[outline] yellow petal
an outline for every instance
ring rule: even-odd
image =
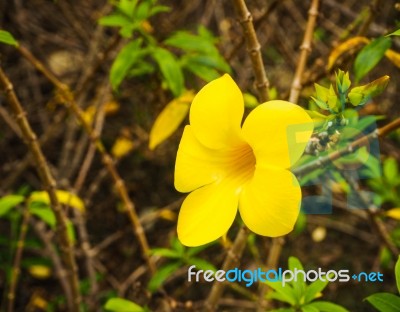
[[[189,192],[200,187],[211,183],[222,177],[224,171],[223,166],[229,154],[223,151],[210,149],[202,145],[195,137],[191,126],[186,126],[178,149],[175,167],[175,179],[174,183],[177,190],[181,192]]]
[[[197,139],[204,145],[213,149],[217,149],[235,146],[240,142],[240,127],[244,109],[243,97],[239,88],[229,75],[225,75],[209,83],[201,89],[194,99],[190,111],[190,123],[193,128],[193,131]]]
[[[190,193],[184,201],[179,214],[177,227],[178,237],[182,244],[190,247],[203,245],[213,241],[225,234],[232,224],[237,213],[238,197],[236,190],[229,182],[225,181],[221,183],[215,183],[205,186]]]
[[[121,158],[125,156],[130,152],[132,151],[135,146],[133,141],[130,139],[122,136],[117,138],[111,150],[111,154],[116,158]]]
[[[77,209],[82,212],[85,212],[85,206],[82,200],[77,196],[76,195],[66,191],[60,190],[56,190],[56,195],[60,203],[74,208]],[[32,192],[29,198],[30,203],[31,202],[42,202],[48,205],[50,205],[50,201],[48,193],[44,191],[38,191],[36,192]]]
[[[306,111],[299,106],[286,101],[274,100],[260,105],[253,110],[246,119],[243,126],[242,133],[245,140],[249,143],[253,150],[257,162],[257,166],[275,166],[283,168],[288,168],[294,165],[296,161],[300,158],[312,133],[313,127],[313,123]]]
[[[301,194],[301,190],[297,180],[293,174],[285,169],[271,168],[257,168],[253,177],[244,187],[240,195],[239,208],[240,214],[244,222],[248,228],[257,234],[265,236],[275,237],[284,235],[292,231],[298,216],[300,208]]]

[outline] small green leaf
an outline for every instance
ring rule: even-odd
[[[217,269],[214,265],[207,261],[203,259],[199,258],[194,258],[194,257],[188,259],[188,264],[193,265],[195,265],[197,269],[203,270],[205,271],[210,270],[214,272],[218,271],[217,270]]]
[[[0,217],[1,217],[6,214],[13,208],[24,201],[24,196],[18,195],[6,195],[0,199]]]
[[[398,170],[398,166],[397,161],[396,159],[390,157],[384,161],[383,168],[383,172],[386,179],[390,185],[394,185],[397,181],[398,174],[399,174]]]
[[[285,301],[286,302],[292,305],[296,305],[296,297],[295,293],[293,289],[289,284],[285,284],[285,286],[282,286],[282,282],[280,281],[275,282],[267,281],[266,284],[278,293]]]
[[[360,81],[364,76],[374,68],[383,57],[387,49],[389,49],[392,43],[390,38],[384,37],[379,38],[372,41],[361,50],[357,56],[354,65],[354,70],[356,82]]]
[[[132,21],[130,20],[125,16],[117,14],[110,14],[112,15],[105,16],[100,18],[98,22],[99,22],[100,25],[105,26],[122,27],[132,23]]]
[[[325,277],[325,281],[323,281],[320,279],[317,280],[306,287],[305,292],[304,298],[304,302],[307,303],[311,302],[313,300],[318,297],[319,293],[321,293],[326,286],[327,286],[329,282]]]
[[[143,57],[148,51],[142,49],[141,46],[142,40],[134,40],[129,43],[121,49],[113,63],[110,72],[110,81],[113,89],[117,89],[121,83],[135,63]]]
[[[397,296],[390,293],[377,293],[370,296],[365,299],[366,300],[371,304],[378,310],[382,312],[400,312],[400,297]]]
[[[12,34],[6,31],[2,30],[0,30],[0,42],[5,44],[14,46],[18,46],[18,43],[12,35]]]
[[[158,256],[175,259],[177,259],[181,258],[181,254],[180,254],[174,250],[169,249],[165,248],[155,248],[151,249],[151,254]]]
[[[152,292],[156,291],[174,272],[182,266],[181,262],[175,262],[167,264],[164,266],[159,268],[155,274],[154,274],[149,282],[148,287],[148,289]]]
[[[400,29],[399,29],[395,31],[385,36],[385,37],[394,36],[400,36]]]
[[[40,219],[52,228],[54,229],[56,225],[56,220],[55,216],[53,212],[48,205],[41,203],[36,202],[32,202],[29,207],[30,213]]]
[[[145,312],[146,310],[140,306],[133,302],[122,298],[109,298],[104,307],[107,311],[114,312]]]
[[[190,51],[199,52],[204,55],[215,55],[219,54],[219,53],[213,42],[210,39],[192,34],[188,32],[183,31],[179,31],[164,41],[165,44],[181,49],[185,51]]]
[[[293,290],[294,290],[296,296],[296,300],[299,304],[303,296],[306,288],[306,283],[303,278],[304,274],[298,274],[298,276],[297,281],[292,281]],[[289,262],[288,260],[289,268],[292,272],[299,271],[304,271],[304,269],[301,263],[298,258],[294,257],[289,257]]]
[[[165,49],[157,47],[152,51],[152,55],[158,64],[169,89],[171,90],[175,97],[179,97],[184,90],[184,79],[182,71],[175,57],[172,53]]]
[[[120,0],[118,4],[116,6],[120,11],[126,15],[131,18],[133,18],[134,13],[138,0]]]
[[[349,311],[345,308],[341,306],[330,302],[324,301],[316,301],[309,304],[307,305],[317,309],[317,311],[324,312],[347,312]]]
[[[395,275],[397,287],[399,294],[400,292],[400,255],[396,263],[395,268]]]
[[[350,102],[353,106],[363,105],[368,102],[371,98],[376,96],[382,93],[386,88],[389,82],[390,78],[389,76],[385,75],[365,85],[356,87],[351,90],[348,95]]]
[[[314,85],[317,97],[317,98],[323,102],[327,102],[330,91],[329,89],[320,85],[316,83]]]
[[[301,311],[304,312],[318,312],[320,311],[316,308],[310,305],[303,305],[305,306],[301,306]]]

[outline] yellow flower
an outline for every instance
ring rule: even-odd
[[[184,201],[179,214],[177,230],[180,241],[187,246],[199,246],[215,240],[226,233],[234,221],[238,208],[242,219],[248,228],[257,234],[273,237],[284,235],[292,230],[298,216],[301,198],[301,189],[295,176],[287,169],[299,159],[311,135],[313,128],[312,120],[300,106],[284,101],[270,101],[257,106],[248,116],[241,127],[244,110],[243,97],[238,87],[229,75],[224,76],[209,83],[195,96],[190,111],[190,125],[186,126],[178,149],[175,170],[175,188],[181,192],[191,192]]]

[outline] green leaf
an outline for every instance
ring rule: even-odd
[[[395,275],[397,287],[399,294],[400,292],[400,255],[396,263],[395,268]]]
[[[134,13],[138,0],[120,0],[118,4],[116,6],[120,11],[126,15],[131,18],[133,18]]]
[[[327,286],[329,282],[325,277],[325,281],[323,281],[320,279],[319,279],[307,286],[305,291],[304,298],[304,302],[307,303],[311,302],[313,300],[318,297],[319,293],[321,293],[326,286]]]
[[[314,307],[309,305],[304,305],[306,306],[301,306],[301,311],[304,312],[319,312],[319,310],[318,309]]]
[[[383,168],[383,172],[385,177],[389,184],[394,186],[395,183],[396,185],[398,174],[398,167],[397,160],[391,157],[384,161]]]
[[[289,284],[285,284],[285,286],[282,286],[282,282],[280,281],[275,282],[267,281],[266,284],[274,290],[281,296],[282,300],[280,300],[288,303],[292,305],[296,305],[296,297],[295,293],[293,289]]]
[[[356,87],[351,90],[348,95],[349,100],[352,105],[355,106],[363,105],[368,102],[371,98],[376,96],[382,93],[386,88],[389,82],[390,78],[389,76],[385,75],[365,85]]]
[[[165,44],[181,49],[185,51],[199,52],[205,55],[215,55],[219,54],[219,53],[213,42],[210,39],[192,34],[188,32],[183,31],[179,31],[164,41]]]
[[[400,36],[400,29],[399,29],[395,31],[385,36],[385,37],[394,36]]]
[[[0,30],[0,42],[5,44],[15,46],[15,47],[18,46],[18,42],[16,40],[12,35],[12,34],[6,31],[2,30]]]
[[[371,304],[378,310],[382,312],[400,312],[400,297],[397,296],[389,293],[377,293],[370,296],[365,299],[366,300]]]
[[[118,54],[112,65],[110,72],[110,81],[113,89],[117,89],[121,83],[135,63],[143,57],[148,51],[141,49],[142,40],[138,39],[131,42],[124,46]]]
[[[152,51],[152,55],[158,64],[165,80],[169,89],[171,90],[175,97],[177,97],[181,95],[184,89],[184,79],[182,71],[180,66],[175,57],[172,53],[165,49],[157,47]]]
[[[341,306],[330,302],[324,301],[316,301],[307,305],[316,308],[318,311],[323,312],[347,312],[349,311],[345,308]]]
[[[205,270],[203,271],[210,270],[216,273],[217,269],[214,265],[207,261],[203,259],[199,258],[194,258],[194,257],[188,259],[188,264],[197,266],[196,267],[196,269]]]
[[[9,212],[10,210],[18,205],[24,201],[24,196],[20,195],[6,195],[0,199],[0,217],[1,217]]]
[[[54,229],[56,225],[56,219],[54,214],[50,207],[46,205],[46,204],[34,202],[30,204],[29,209],[31,214],[39,218],[40,219],[52,228]]]
[[[360,81],[364,76],[374,68],[383,57],[387,49],[389,49],[392,43],[390,38],[384,37],[379,38],[372,41],[361,50],[357,56],[354,65],[354,70],[356,82]]]
[[[297,303],[301,303],[301,298],[303,297],[305,289],[306,289],[306,283],[303,278],[303,274],[298,274],[298,276],[297,281],[292,281],[291,283],[296,296]],[[289,268],[292,272],[295,272],[295,270],[300,271],[304,271],[304,269],[301,263],[298,258],[294,257],[289,257],[289,262],[288,260]]]
[[[161,5],[157,5],[159,6],[152,7],[148,15],[148,17],[150,17],[159,13],[167,12],[171,11],[171,8],[167,6]]]
[[[133,302],[122,298],[110,298],[106,303],[103,308],[111,312],[145,312],[146,310],[140,306]]]
[[[210,246],[215,244],[215,242],[211,242],[213,243],[210,243],[196,247],[188,247],[186,250],[187,255],[190,257],[196,255]]]
[[[200,78],[207,82],[209,82],[216,79],[216,78],[220,77],[220,74],[214,69],[200,64],[192,63],[188,63],[184,65],[188,70]]]
[[[137,8],[135,14],[135,19],[140,21],[144,20],[148,18],[150,13],[150,9],[151,3],[147,1],[143,1],[145,2],[141,2]]]
[[[177,259],[181,258],[181,254],[174,250],[169,249],[165,248],[154,248],[152,249],[151,250],[151,254],[159,256],[168,258]]]
[[[119,27],[123,27],[132,23],[132,21],[131,21],[125,16],[117,14],[110,14],[112,15],[105,16],[100,18],[98,22],[100,25],[105,26],[109,26],[114,27],[118,26]]]
[[[155,274],[154,274],[149,282],[148,287],[148,289],[152,292],[156,291],[165,281],[167,279],[178,269],[182,266],[181,262],[175,262],[167,264],[164,266],[159,268]]]

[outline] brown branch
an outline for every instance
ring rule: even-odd
[[[22,223],[21,224],[20,232],[15,253],[12,270],[11,271],[10,285],[7,297],[8,299],[7,311],[10,312],[14,311],[14,305],[16,294],[16,290],[20,273],[20,266],[24,247],[25,243],[26,234],[28,229],[28,223],[30,215],[28,208],[24,207]]]
[[[221,270],[227,271],[231,269],[235,264],[239,262],[246,245],[248,235],[249,231],[246,227],[242,227],[239,231],[234,242],[232,246],[227,253]],[[224,289],[227,281],[219,283],[214,282],[210,292],[205,302],[204,307],[204,311],[215,311],[218,305],[218,302],[222,294]]]
[[[247,8],[246,4],[244,0],[234,0],[233,3],[238,15],[240,24],[241,24],[244,32],[244,36],[246,39],[247,49],[249,53],[252,64],[253,69],[255,76],[255,81],[256,87],[258,91],[259,97],[260,102],[264,102],[268,100],[268,93],[269,83],[268,79],[266,75],[265,69],[262,58],[261,52],[261,48],[254,28],[252,15]]]
[[[299,60],[297,65],[296,72],[292,84],[289,99],[289,101],[293,103],[297,103],[302,87],[302,78],[305,67],[307,62],[307,58],[311,51],[312,42],[314,30],[318,14],[319,0],[312,0],[309,12],[308,13],[309,15],[303,41],[300,49],[301,51]]]
[[[63,83],[49,71],[47,69],[41,62],[26,49],[19,44],[18,49],[21,54],[39,71],[58,89],[59,94],[62,98],[66,107],[72,112],[79,121],[100,154],[102,158],[102,161],[113,180],[118,193],[124,205],[129,218],[133,226],[133,230],[139,242],[142,252],[142,256],[146,261],[151,272],[154,273],[156,269],[155,265],[150,255],[148,242],[136,211],[135,205],[129,196],[127,189],[123,180],[119,174],[112,158],[106,150],[102,142],[96,132],[84,117],[84,113],[80,107],[76,103],[74,96],[67,85]]]
[[[56,195],[56,182],[53,177],[44,155],[38,142],[37,136],[33,131],[26,116],[26,113],[23,109],[13,89],[13,86],[6,75],[0,67],[0,85],[5,91],[8,102],[14,114],[23,136],[34,158],[35,167],[39,175],[44,188],[47,192],[49,196],[52,209],[55,215],[57,222],[57,227],[58,237],[60,241],[60,247],[68,273],[69,286],[71,287],[72,299],[69,303],[69,307],[71,311],[79,311],[81,299],[79,291],[79,281],[77,271],[77,267],[74,256],[72,244],[68,236],[67,227],[67,218],[60,204]]]
[[[353,153],[363,146],[368,145],[370,140],[378,137],[380,138],[385,136],[396,129],[400,128],[400,118],[399,118],[373,132],[358,139],[350,144],[346,147],[339,150],[333,152],[323,157],[317,159],[300,167],[293,169],[292,171],[295,175],[300,176],[304,175],[313,171],[319,168],[321,168],[340,158],[349,154]]]

